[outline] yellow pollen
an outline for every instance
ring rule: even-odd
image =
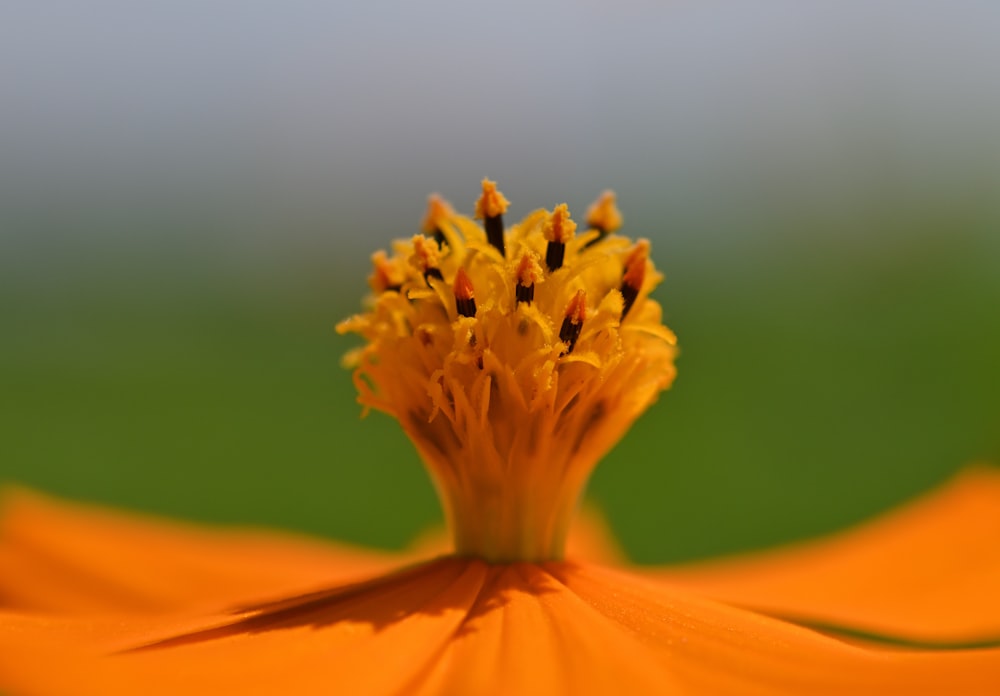
[[[412,238],[413,253],[410,257],[411,264],[421,272],[425,274],[430,270],[438,268],[440,263],[440,254],[437,243],[421,235],[417,235]]]
[[[616,194],[610,190],[605,190],[586,211],[586,219],[588,226],[600,231],[602,235],[614,232],[622,226],[623,218],[616,204]]]
[[[405,278],[405,271],[398,258],[389,259],[384,250],[379,250],[372,255],[373,271],[369,279],[369,284],[374,293],[381,293],[390,290],[399,290]]]
[[[614,234],[593,245],[595,231],[574,239],[575,227],[564,204],[551,211],[537,210],[500,232],[501,245],[473,220],[452,212],[447,220],[447,249],[423,234],[393,245],[394,253],[373,255],[375,300],[367,311],[339,323],[337,331],[360,334],[366,344],[349,355],[361,404],[397,417],[435,482],[458,554],[476,556],[492,562],[537,561],[561,558],[569,525],[589,475],[600,459],[673,381],[676,339],[662,323],[660,306],[648,293],[661,280],[649,257],[649,244]]]
[[[444,226],[455,214],[455,212],[450,204],[443,198],[437,194],[431,194],[428,198],[427,210],[420,229],[426,234],[431,235],[440,234]]]
[[[544,235],[546,240],[553,242],[565,243],[569,240],[573,238],[577,226],[575,222],[571,220],[567,205],[564,203],[555,207],[545,228]]]
[[[526,252],[522,256],[518,266],[516,275],[518,284],[525,287],[533,285],[541,280],[543,272],[535,254],[531,252]]]
[[[482,181],[482,194],[475,204],[474,215],[475,219],[484,219],[488,217],[495,217],[505,213],[510,203],[497,188],[496,182],[484,178]]]

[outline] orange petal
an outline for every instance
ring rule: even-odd
[[[568,534],[565,557],[572,560],[578,560],[618,566],[626,561],[626,554],[616,539],[603,512],[596,506],[585,503],[575,518]]]
[[[676,681],[671,677],[667,657],[602,616],[542,568],[528,563],[491,567],[490,577],[474,608],[438,660],[431,666],[425,681],[413,693],[422,696],[445,694],[489,694],[548,695],[687,693],[673,690]]]
[[[288,599],[194,624],[181,618],[116,620],[46,619],[0,614],[0,687],[14,693],[71,694],[264,694],[283,693],[554,694],[654,693],[711,694],[993,694],[1000,685],[1000,650],[952,652],[880,651],[853,646],[790,624],[701,599],[625,573],[567,563],[488,566],[476,560],[441,559],[363,584]]]
[[[696,694],[808,694],[816,696],[827,694],[877,695],[892,694],[994,694],[1000,687],[1000,649],[932,652],[901,650],[878,650],[855,646],[782,621],[694,597],[681,590],[667,588],[623,572],[592,567],[550,564],[547,569],[608,623],[624,631],[654,650],[671,677],[670,693]],[[628,666],[623,664],[619,674],[625,675]],[[636,675],[641,668],[633,666]]]
[[[1000,469],[975,467],[965,470],[943,488],[865,525],[820,541],[741,557],[655,571],[655,577],[727,602],[792,619],[861,630],[892,637],[931,642],[997,640],[1000,633]]]
[[[480,562],[447,559],[356,587],[290,599],[237,618],[218,616],[201,622],[205,629],[190,631],[190,622],[179,637],[155,643],[185,624],[175,619],[164,621],[158,630],[148,617],[122,621],[71,619],[55,620],[0,614],[0,688],[13,693],[94,695],[254,694],[401,693],[426,670],[464,619],[482,587],[487,568]]]
[[[274,595],[366,577],[400,565],[402,556],[358,549],[275,532],[212,529],[128,513],[114,512],[95,506],[61,502],[36,494],[18,490],[7,493],[0,522],[0,607],[81,613],[101,611],[154,612],[180,608],[214,608],[227,603],[267,595]]]

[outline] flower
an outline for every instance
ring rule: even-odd
[[[9,496],[0,525],[0,688],[12,694],[339,693],[388,694],[572,693],[733,694],[993,694],[1000,690],[1000,647],[986,645],[1000,634],[1000,552],[1000,472],[984,467],[970,469],[939,492],[861,528],[806,546],[682,568],[615,569],[598,528],[570,524],[586,479],[599,459],[674,378],[675,341],[649,292],[659,280],[647,244],[616,235],[622,219],[609,192],[592,207],[580,235],[565,205],[529,214],[520,224],[504,228],[507,199],[487,179],[475,208],[481,227],[433,196],[421,234],[373,257],[372,306],[338,327],[362,335],[367,343],[349,357],[362,404],[395,415],[410,436],[437,486],[451,531],[451,552],[435,547],[392,555],[261,532],[208,530],[53,501],[23,491]],[[876,645],[878,635],[911,645]]]
[[[394,257],[376,253],[370,285],[376,294],[371,310],[341,323],[337,330],[362,334],[368,344],[349,357],[362,404],[395,417],[415,444],[438,489],[458,553],[496,562],[560,559],[572,516],[584,485],[594,466],[674,378],[675,336],[662,324],[660,306],[647,295],[660,278],[649,258],[649,241],[607,235],[621,222],[611,193],[605,194],[589,214],[590,230],[578,236],[566,204],[534,212],[505,232],[501,218],[509,204],[492,181],[486,180],[475,210],[483,229],[432,195],[423,234],[396,245]]]

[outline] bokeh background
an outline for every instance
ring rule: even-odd
[[[512,218],[565,200],[577,214],[605,186],[617,189],[630,236],[648,236],[667,279],[658,293],[683,348],[678,382],[596,471],[590,490],[635,560],[672,561],[764,546],[836,530],[930,489],[968,461],[1000,459],[1000,6],[994,2],[721,2],[709,0],[594,2],[258,2],[14,2],[0,8],[0,478],[72,497],[205,521],[282,527],[396,549],[439,520],[436,501],[417,458],[393,422],[376,414],[363,421],[339,358],[354,342],[334,335],[334,322],[360,307],[370,251],[417,230],[427,193],[438,191],[469,212],[484,174],[497,179],[513,203]]]

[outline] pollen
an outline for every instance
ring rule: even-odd
[[[488,241],[499,252],[501,256],[505,256],[505,245],[502,215],[507,209],[509,202],[498,189],[494,181],[484,178],[482,182],[482,193],[475,205],[474,218],[484,220],[484,226]]]
[[[440,245],[447,241],[444,231],[445,227],[455,215],[455,211],[449,203],[438,194],[431,194],[428,198],[427,209],[420,229],[426,234],[433,236]]]
[[[610,190],[604,190],[588,209],[586,213],[586,222],[592,228],[598,230],[601,238],[621,228],[623,221],[622,215],[616,204],[616,194]]]
[[[411,265],[420,271],[426,281],[433,277],[443,281],[443,276],[439,267],[440,261],[439,245],[430,243],[428,239],[420,234],[412,238],[413,254],[409,257]]]
[[[647,240],[640,240],[626,258],[625,263],[625,269],[620,290],[623,297],[622,320],[626,316],[641,292],[645,278],[650,245]]]
[[[560,204],[553,210],[544,228],[544,237],[548,241],[546,253],[546,264],[551,272],[562,267],[564,260],[566,243],[574,237],[577,225],[570,218],[567,204]]]
[[[399,291],[405,278],[405,269],[401,267],[400,260],[396,258],[390,259],[382,249],[372,255],[373,272],[369,278],[369,285],[376,294],[388,291]]]
[[[374,255],[370,285],[375,297],[367,310],[338,324],[339,332],[359,334],[366,342],[349,357],[361,405],[398,418],[433,479],[444,507],[456,552],[496,562],[560,559],[567,531],[587,478],[600,459],[671,383],[675,374],[676,339],[662,321],[662,307],[649,295],[661,278],[651,261],[649,241],[632,242],[622,234],[600,236],[614,228],[613,201],[606,203],[602,228],[588,215],[589,230],[580,236],[565,204],[528,213],[521,221],[505,227],[502,220],[509,204],[491,180],[484,180],[474,219],[456,213],[439,197],[431,197],[422,233]]]
[[[543,272],[540,265],[537,260],[536,256],[531,252],[526,252],[521,258],[517,268],[515,293],[516,297],[516,303],[526,302],[530,304],[534,297],[534,291],[535,285],[542,277]]]
[[[482,194],[475,204],[474,215],[476,219],[482,219],[500,216],[505,213],[509,205],[509,201],[504,196],[497,188],[497,183],[485,178],[482,181]]]
[[[566,312],[559,334],[560,340],[567,344],[566,353],[571,353],[580,335],[584,321],[586,317],[586,294],[584,290],[579,290],[573,297],[568,306]]]

